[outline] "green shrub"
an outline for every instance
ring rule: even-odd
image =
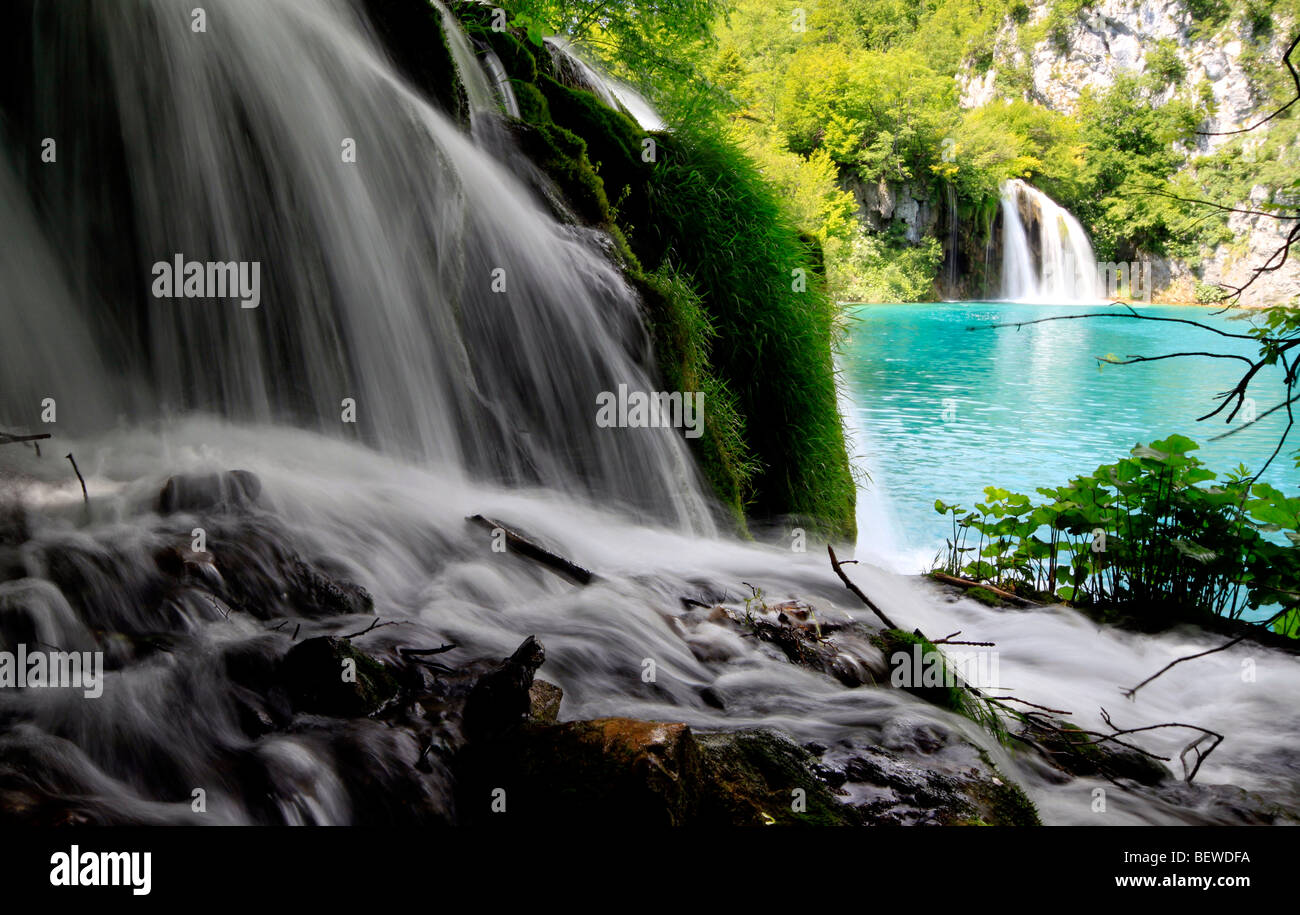
[[[950,517],[953,525],[944,570],[1012,590],[1131,616],[1158,625],[1214,614],[1238,619],[1246,610],[1297,604],[1296,582],[1300,580],[1300,498],[1290,498],[1265,483],[1252,483],[1243,466],[1216,483],[1217,475],[1188,454],[1200,446],[1181,435],[1133,448],[1130,457],[1074,479],[1062,487],[1037,489],[1048,501],[1035,503],[1027,496],[992,487],[985,488],[986,500],[970,510],[936,501],[935,510]]]
[[[1228,297],[1228,290],[1218,285],[1196,282],[1194,289],[1195,300],[1199,304],[1215,304],[1221,302]]]

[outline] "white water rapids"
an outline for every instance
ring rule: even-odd
[[[718,535],[682,441],[667,430],[600,430],[594,424],[595,391],[651,384],[636,300],[592,233],[556,221],[534,194],[398,76],[350,4],[328,0],[210,2],[211,32],[191,35],[188,2],[143,0],[60,11],[59,25],[95,35],[108,64],[129,167],[143,291],[150,263],[179,251],[199,259],[260,258],[268,281],[260,310],[241,311],[235,303],[155,300],[103,303],[84,288],[78,268],[99,252],[63,246],[89,202],[39,205],[24,192],[17,165],[0,168],[5,245],[0,248],[0,420],[36,429],[41,397],[57,396],[57,438],[42,451],[8,444],[0,452],[0,497],[22,504],[32,529],[19,554],[27,576],[0,583],[0,636],[9,610],[36,611],[41,639],[72,651],[127,622],[184,639],[186,650],[160,651],[109,672],[102,699],[87,701],[59,690],[0,691],[0,762],[37,759],[45,788],[145,822],[253,822],[267,819],[228,754],[254,760],[280,818],[288,822],[352,822],[345,768],[323,742],[299,731],[248,738],[233,719],[217,653],[239,640],[291,638],[251,618],[181,601],[172,620],[141,619],[143,608],[104,596],[93,618],[80,618],[45,574],[62,553],[102,558],[125,577],[151,566],[153,551],[176,532],[153,508],[159,488],[170,474],[242,468],[262,479],[264,506],[284,523],[300,549],[325,559],[372,593],[378,617],[404,623],[367,636],[366,650],[456,642],[454,661],[508,653],[531,634],[548,650],[541,675],[564,687],[564,718],[624,715],[727,728],[767,724],[804,741],[905,741],[907,729],[928,721],[983,746],[1005,775],[1025,787],[1048,823],[1208,822],[1221,816],[1210,808],[1111,789],[1106,815],[1093,812],[1094,779],[1059,780],[1040,760],[1009,752],[972,723],[894,689],[852,688],[794,665],[722,624],[683,629],[681,597],[738,602],[753,582],[769,600],[808,599],[823,620],[844,614],[875,624],[833,576],[823,552],[771,548]],[[1185,720],[1226,734],[1197,781],[1235,785],[1296,806],[1300,665],[1294,657],[1244,644],[1177,669],[1126,702],[1119,693],[1177,657],[1216,644],[1208,635],[1137,635],[1097,626],[1070,610],[995,611],[864,562],[850,572],[900,625],[998,643],[1003,688],[1098,728],[1102,706],[1124,727]],[[519,558],[495,552],[465,517],[481,513],[517,525],[600,576],[580,589]],[[420,748],[395,734],[367,743],[370,770],[409,766]],[[1154,731],[1142,745],[1176,756],[1188,735]],[[364,628],[364,618],[303,624],[303,636]],[[340,397],[357,398],[361,439],[338,423]],[[89,490],[89,510],[62,454],[75,453]],[[192,815],[189,789],[208,785],[208,816]],[[143,309],[143,354],[123,314]],[[865,529],[858,555],[868,561],[883,531]],[[356,167],[338,161],[343,137],[357,139]],[[509,294],[490,291],[491,269],[505,267]],[[656,661],[656,683],[641,680],[645,658]],[[1245,659],[1254,662],[1255,682],[1242,680]],[[710,686],[723,708],[701,698]]]

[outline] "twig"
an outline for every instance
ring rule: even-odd
[[[896,630],[900,628],[868,597],[851,581],[843,570],[832,546],[828,543],[827,548],[833,569],[849,591],[856,595],[888,628]]]
[[[414,649],[399,647],[398,650],[399,654],[406,656],[420,656],[440,654],[453,650],[459,646],[454,643],[450,643],[437,648],[421,649]]]
[[[0,432],[0,444],[17,443],[26,443],[49,439],[53,436],[49,433],[31,434],[16,434]]]
[[[386,626],[399,625],[403,621],[398,621],[380,622],[378,616],[369,626],[359,632],[343,636],[340,638],[351,639],[356,638],[366,634],[375,629]]]
[[[69,460],[80,483],[83,494],[84,503],[88,505],[89,499],[86,484],[72,453],[68,453],[65,457]]]
[[[1013,696],[1001,696],[999,697],[990,697],[985,701],[992,702],[1003,702],[1008,701],[1015,702],[1055,714],[1066,715],[1072,714],[1068,711],[1055,709],[1024,700]]]
[[[1192,655],[1179,658],[1166,665],[1160,670],[1132,688],[1122,690],[1126,698],[1133,699],[1137,691],[1162,675],[1175,666],[1179,664],[1225,650],[1232,647],[1245,639],[1247,635],[1243,634],[1220,646]]]

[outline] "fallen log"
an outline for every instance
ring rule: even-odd
[[[957,577],[941,572],[935,571],[928,574],[932,579],[967,590],[979,587],[990,592],[1007,602],[1019,607],[1042,606],[1039,602],[1030,600],[991,585]]]
[[[492,531],[500,530],[512,550],[537,562],[566,578],[580,585],[588,585],[595,577],[594,573],[543,547],[499,521],[477,514],[466,519]]]

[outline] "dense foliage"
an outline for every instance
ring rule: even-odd
[[[812,0],[793,8],[760,0],[732,0],[715,49],[699,59],[708,84],[724,98],[729,126],[790,196],[802,224],[824,243],[833,291],[845,299],[928,298],[940,258],[890,233],[871,234],[856,220],[842,215],[858,208],[852,187],[881,182],[910,185],[914,197],[942,206],[952,192],[959,220],[975,232],[987,231],[1001,182],[1016,176],[1034,182],[1082,218],[1102,259],[1131,259],[1138,251],[1196,259],[1203,246],[1229,241],[1225,213],[1207,213],[1177,196],[1236,203],[1247,198],[1254,183],[1285,189],[1295,173],[1295,118],[1282,118],[1266,139],[1235,137],[1212,156],[1199,155],[1197,131],[1215,108],[1207,84],[1184,85],[1186,73],[1171,41],[1150,49],[1145,73],[1123,75],[1107,88],[1086,90],[1069,112],[1053,110],[1034,97],[1028,68],[1033,48],[1044,41],[1067,46],[1071,28],[1086,11],[1087,0],[1058,0],[1032,8],[1025,0]],[[1295,0],[1192,4],[1200,30],[1236,29],[1248,35],[1243,60],[1260,59],[1275,17],[1296,22]],[[959,103],[958,78],[981,78],[992,68],[1001,102],[965,109]],[[1262,107],[1287,93],[1285,74],[1260,60],[1255,87]],[[995,42],[1015,39],[1022,64],[1004,47],[995,68]]]
[[[1132,449],[1131,456],[1078,477],[1061,487],[1038,489],[1045,502],[995,487],[985,488],[986,500],[970,510],[936,501],[935,510],[950,517],[954,528],[942,570],[1021,593],[1139,618],[1155,626],[1200,615],[1273,619],[1273,628],[1290,633],[1297,629],[1300,573],[1300,498],[1289,498],[1272,486],[1254,481],[1243,466],[1221,479],[1189,453],[1199,446],[1183,436],[1174,436]]]

